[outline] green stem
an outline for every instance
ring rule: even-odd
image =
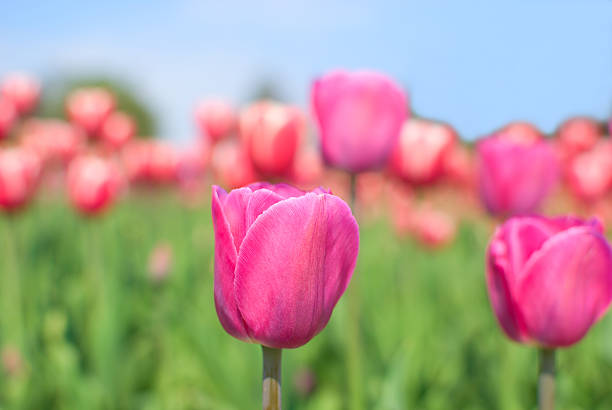
[[[5,243],[6,255],[3,288],[4,309],[3,316],[3,345],[12,345],[18,349],[20,353],[23,353],[24,344],[23,335],[23,308],[21,296],[21,279],[19,269],[19,247],[16,222],[16,216],[12,214],[8,214],[6,219],[5,230]]]
[[[263,387],[262,398],[263,410],[281,410],[281,362],[282,350],[267,347],[262,345],[263,359],[263,375],[262,373]]]
[[[538,396],[539,410],[554,410],[555,379],[555,350],[543,348],[539,350],[540,367],[539,365]]]
[[[361,301],[358,283],[354,277],[347,291],[347,298],[349,318],[347,322],[348,330],[347,334],[348,338],[347,347],[348,347],[347,360],[347,370],[349,381],[349,404],[348,408],[352,410],[361,410],[364,408],[363,403],[363,385],[362,364],[361,360],[362,356],[362,350],[359,323],[360,315],[360,307]],[[350,206],[354,213],[357,213],[357,174],[351,174],[350,179]]]

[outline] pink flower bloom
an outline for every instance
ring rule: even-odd
[[[53,119],[37,119],[33,118],[26,121],[21,129],[20,140],[23,146],[36,152],[45,164],[52,163],[66,164],[75,156],[84,149],[84,136],[79,128],[65,121]]]
[[[136,123],[130,116],[122,112],[114,112],[104,120],[101,130],[101,136],[103,141],[109,146],[114,149],[118,149],[125,145],[134,135],[136,131]]]
[[[237,116],[233,107],[227,102],[220,100],[208,100],[200,103],[196,106],[195,113],[195,119],[202,135],[207,137],[213,144],[230,135],[235,131],[237,124]]]
[[[556,154],[551,145],[545,141],[527,142],[516,142],[501,136],[494,136],[478,142],[479,176],[479,189],[481,199],[489,212],[496,215],[513,215],[530,213],[536,211],[558,181],[559,173],[559,166]]]
[[[602,140],[589,150],[581,153],[572,158],[567,167],[567,180],[571,191],[576,197],[584,202],[590,202],[603,198],[612,186],[612,143],[608,140]]]
[[[228,188],[236,188],[244,186],[257,181],[257,175],[246,152],[242,146],[235,141],[228,140],[214,146],[212,153],[211,165],[216,177],[222,185]]]
[[[305,120],[301,112],[296,108],[269,101],[262,101],[252,105],[242,112],[240,119],[240,134],[244,145],[253,165],[260,174],[266,176],[285,176],[291,171],[297,150],[300,144],[305,125]]]
[[[461,144],[455,144],[455,145],[449,154],[445,156],[444,167],[444,176],[451,182],[466,187],[473,187],[475,183],[475,177],[476,171],[473,156],[470,150]]]
[[[543,138],[542,133],[532,124],[525,122],[514,122],[507,125],[495,133],[497,135],[501,138],[521,144],[529,144],[537,142]]]
[[[67,175],[67,185],[69,197],[75,207],[82,213],[86,215],[94,215],[98,214],[110,206],[114,201],[118,195],[121,184],[121,180],[119,172],[114,163],[103,158],[89,155],[76,158],[70,164]]]
[[[349,283],[355,266],[358,250],[358,226],[347,204],[337,197],[321,189],[306,193],[288,185],[273,185],[259,183],[227,193],[217,186],[213,187],[212,212],[215,234],[215,302],[218,316],[225,330],[236,338],[275,348],[294,348],[305,344],[323,329],[329,320],[334,307]]]
[[[4,139],[11,129],[17,118],[17,113],[15,108],[12,102],[6,98],[0,97],[0,140]]]
[[[7,76],[3,81],[1,87],[1,92],[4,97],[5,98],[12,102],[17,111],[21,116],[32,111],[38,102],[40,95],[40,85],[36,79],[24,73],[14,73]]]
[[[88,87],[84,88],[80,88],[70,93],[66,101],[66,109],[71,122],[81,127],[90,136],[97,136],[104,122],[115,108],[115,97],[107,90],[100,87]]]
[[[559,128],[557,135],[564,158],[569,159],[582,152],[587,151],[594,147],[600,137],[600,131],[599,126],[595,120],[585,117],[574,117],[564,122]]]
[[[400,86],[383,74],[365,71],[353,72],[333,71],[316,80],[311,88],[311,102],[319,127],[322,152],[325,160],[329,165],[354,173],[380,168],[385,164],[397,140],[408,109],[406,98]]]
[[[26,204],[33,194],[37,184],[40,173],[41,167],[40,161],[37,155],[30,151],[22,148],[10,148],[6,149],[0,149],[0,207],[7,211],[16,211]]]
[[[150,146],[149,167],[149,174],[152,181],[159,184],[165,184],[175,182],[177,179],[177,175],[179,164],[179,155],[174,146],[164,141],[154,140],[149,141]]]
[[[450,214],[437,210],[426,207],[424,207],[415,211],[412,215],[412,231],[417,239],[425,245],[431,248],[440,248],[452,242],[456,234],[456,223]]]
[[[413,118],[406,121],[403,127],[397,144],[390,158],[390,168],[393,173],[407,182],[415,184],[424,184],[433,182],[443,174],[445,158],[451,153],[457,138],[455,132],[450,126],[420,119]]]
[[[531,343],[546,347],[563,347],[571,345],[583,338],[591,326],[604,315],[612,299],[612,250],[603,235],[601,226],[597,220],[583,221],[577,218],[565,217],[551,219],[540,217],[517,217],[509,220],[498,228],[488,247],[487,256],[487,286],[492,307],[502,328],[509,338],[522,343]]]
[[[309,186],[310,187],[321,185],[324,174],[324,166],[319,151],[314,149],[305,149],[298,152],[296,157],[291,174],[291,179],[293,183],[301,187]]]

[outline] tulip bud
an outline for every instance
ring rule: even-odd
[[[357,72],[333,71],[314,81],[311,91],[311,102],[319,128],[322,152],[325,161],[330,165],[353,173],[377,169],[385,164],[397,140],[408,109],[406,98],[400,86],[383,74],[364,71]]]
[[[38,102],[40,94],[40,86],[36,79],[24,73],[15,73],[7,76],[3,81],[1,87],[2,96],[12,102],[18,113],[18,114],[23,115],[32,111]]]
[[[480,197],[489,212],[496,215],[513,215],[530,213],[536,211],[558,181],[559,173],[559,166],[556,154],[551,145],[545,141],[527,142],[517,142],[506,137],[497,135],[478,142],[479,173],[478,177]]]
[[[572,158],[568,165],[567,172],[567,178],[571,192],[579,199],[586,203],[595,201],[604,197],[612,186],[612,143],[607,140],[602,140],[588,151],[579,154]]]
[[[570,346],[583,338],[593,324],[603,316],[612,300],[612,249],[603,235],[602,227],[597,220],[584,221],[576,218],[564,217],[550,219],[541,217],[514,217],[498,228],[488,247],[487,254],[487,286],[492,307],[502,328],[509,338],[521,343],[528,343],[550,348]]]
[[[0,98],[0,140],[4,139],[11,129],[17,117],[17,113],[14,106],[12,102],[5,98]]]
[[[38,156],[31,151],[21,148],[10,148],[6,149],[0,149],[0,206],[7,211],[16,211],[26,204],[33,194],[40,174],[41,165]]]
[[[541,132],[532,124],[525,122],[514,122],[507,125],[495,133],[500,138],[515,142],[515,143],[528,145],[540,141],[543,137]]]
[[[298,109],[269,101],[263,101],[249,106],[240,116],[240,132],[243,143],[254,167],[264,176],[285,176],[290,173],[304,128],[304,117]]]
[[[244,186],[257,181],[257,176],[249,158],[242,146],[234,141],[226,141],[213,147],[211,164],[216,177],[224,187],[235,188]]]
[[[237,124],[236,114],[232,106],[226,102],[219,100],[208,100],[200,103],[196,106],[195,113],[195,119],[202,135],[207,137],[213,144],[219,141],[233,133]]]
[[[101,130],[103,124],[115,108],[115,99],[113,95],[105,89],[100,87],[87,87],[80,88],[70,93],[66,101],[66,109],[71,122],[81,127],[90,136],[96,136]]]
[[[559,128],[557,135],[564,158],[569,159],[582,152],[587,151],[594,147],[600,137],[600,133],[599,126],[595,120],[584,117],[574,117],[564,122]]]
[[[105,119],[102,125],[101,132],[102,140],[114,149],[118,149],[125,145],[134,135],[136,131],[136,125],[133,119],[128,115],[122,112],[114,112]]]
[[[293,183],[300,187],[312,187],[320,185],[323,179],[324,169],[323,163],[319,151],[312,149],[306,149],[299,152],[296,157],[291,174],[291,179]]]
[[[77,158],[72,161],[68,169],[67,180],[68,195],[74,206],[82,213],[86,215],[96,215],[100,213],[111,205],[117,197],[121,183],[119,172],[114,163],[108,160],[94,156],[83,156]]]
[[[151,141],[149,161],[149,170],[152,181],[159,184],[166,184],[176,181],[179,162],[178,154],[172,145],[163,141]]]
[[[84,148],[84,137],[81,131],[76,127],[71,124],[61,120],[51,119],[28,119],[23,126],[20,135],[21,145],[37,153],[41,159],[45,164],[50,162],[55,163],[66,164]]]
[[[417,239],[425,245],[431,248],[440,248],[450,243],[454,239],[457,229],[455,220],[447,213],[438,210],[427,208],[423,208],[415,211],[412,215],[412,230]]]
[[[346,203],[339,198],[319,188],[307,193],[285,184],[273,185],[259,183],[227,193],[219,187],[213,187],[212,212],[215,236],[215,303],[219,319],[225,330],[236,338],[274,348],[294,348],[305,344],[323,329],[329,320],[333,309],[349,283],[355,266],[359,243],[357,223]]]
[[[456,134],[450,126],[414,118],[406,121],[403,127],[398,141],[390,158],[390,167],[393,173],[407,182],[415,184],[424,184],[433,182],[439,177],[443,175],[445,158],[451,153],[456,140]]]

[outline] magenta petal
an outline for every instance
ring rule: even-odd
[[[252,192],[249,188],[240,188],[231,191],[225,198],[222,204],[224,214],[230,227],[236,251],[238,252],[244,237],[246,234],[248,227],[245,216],[245,212],[249,202]]]
[[[498,230],[490,244],[487,253],[487,263],[486,280],[489,297],[493,310],[500,325],[506,334],[512,339],[518,342],[522,342],[527,339],[525,328],[521,314],[513,295],[513,290],[515,282],[511,265],[511,252],[507,243],[503,240],[504,232]]]
[[[580,340],[586,333],[593,323],[601,317],[608,307],[612,298],[612,251],[604,238],[589,226],[571,228],[552,238],[543,245],[542,249],[536,252],[526,265],[524,276],[516,295],[517,301],[521,308],[527,330],[532,339],[545,346],[553,347],[570,345]]]
[[[218,317],[224,329],[233,336],[239,339],[248,340],[248,336],[242,319],[236,305],[234,289],[234,274],[237,257],[237,253],[229,223],[225,217],[222,205],[222,198],[227,199],[228,195],[219,187],[213,185],[212,202],[212,215],[215,237],[214,293],[215,305]]]
[[[247,233],[238,257],[235,285],[237,302],[251,339],[268,346],[278,348],[293,348],[304,344],[318,333],[327,324],[333,308],[346,288],[354,270],[358,249],[358,227],[349,207],[340,199],[331,195],[310,193],[300,197],[288,199],[273,205],[258,218]]]

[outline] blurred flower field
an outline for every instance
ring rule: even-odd
[[[9,320],[7,301],[15,299],[9,276],[19,269],[25,328],[22,334],[25,350],[22,354],[6,345],[2,352],[0,401],[5,409],[247,409],[260,400],[260,347],[229,338],[217,320],[213,299],[213,235],[209,204],[188,208],[172,191],[152,196],[143,193],[131,195],[103,218],[87,220],[74,213],[64,199],[46,197],[35,201],[27,212],[15,218],[2,218],[2,233],[15,232],[15,236],[4,238],[1,263],[3,320]],[[362,339],[363,401],[367,409],[521,409],[532,408],[537,367],[536,350],[507,342],[491,313],[484,280],[484,251],[492,226],[483,219],[467,219],[459,226],[455,242],[435,252],[410,239],[396,241],[386,219],[374,217],[362,222],[359,264],[349,290],[361,294],[359,330]],[[346,298],[342,298],[327,328],[304,347],[285,351],[283,394],[286,409],[347,409],[346,335],[349,311]],[[607,409],[612,371],[612,318],[607,314],[580,343],[559,353],[558,399],[562,409]],[[151,255],[160,245],[166,254],[157,273]]]

